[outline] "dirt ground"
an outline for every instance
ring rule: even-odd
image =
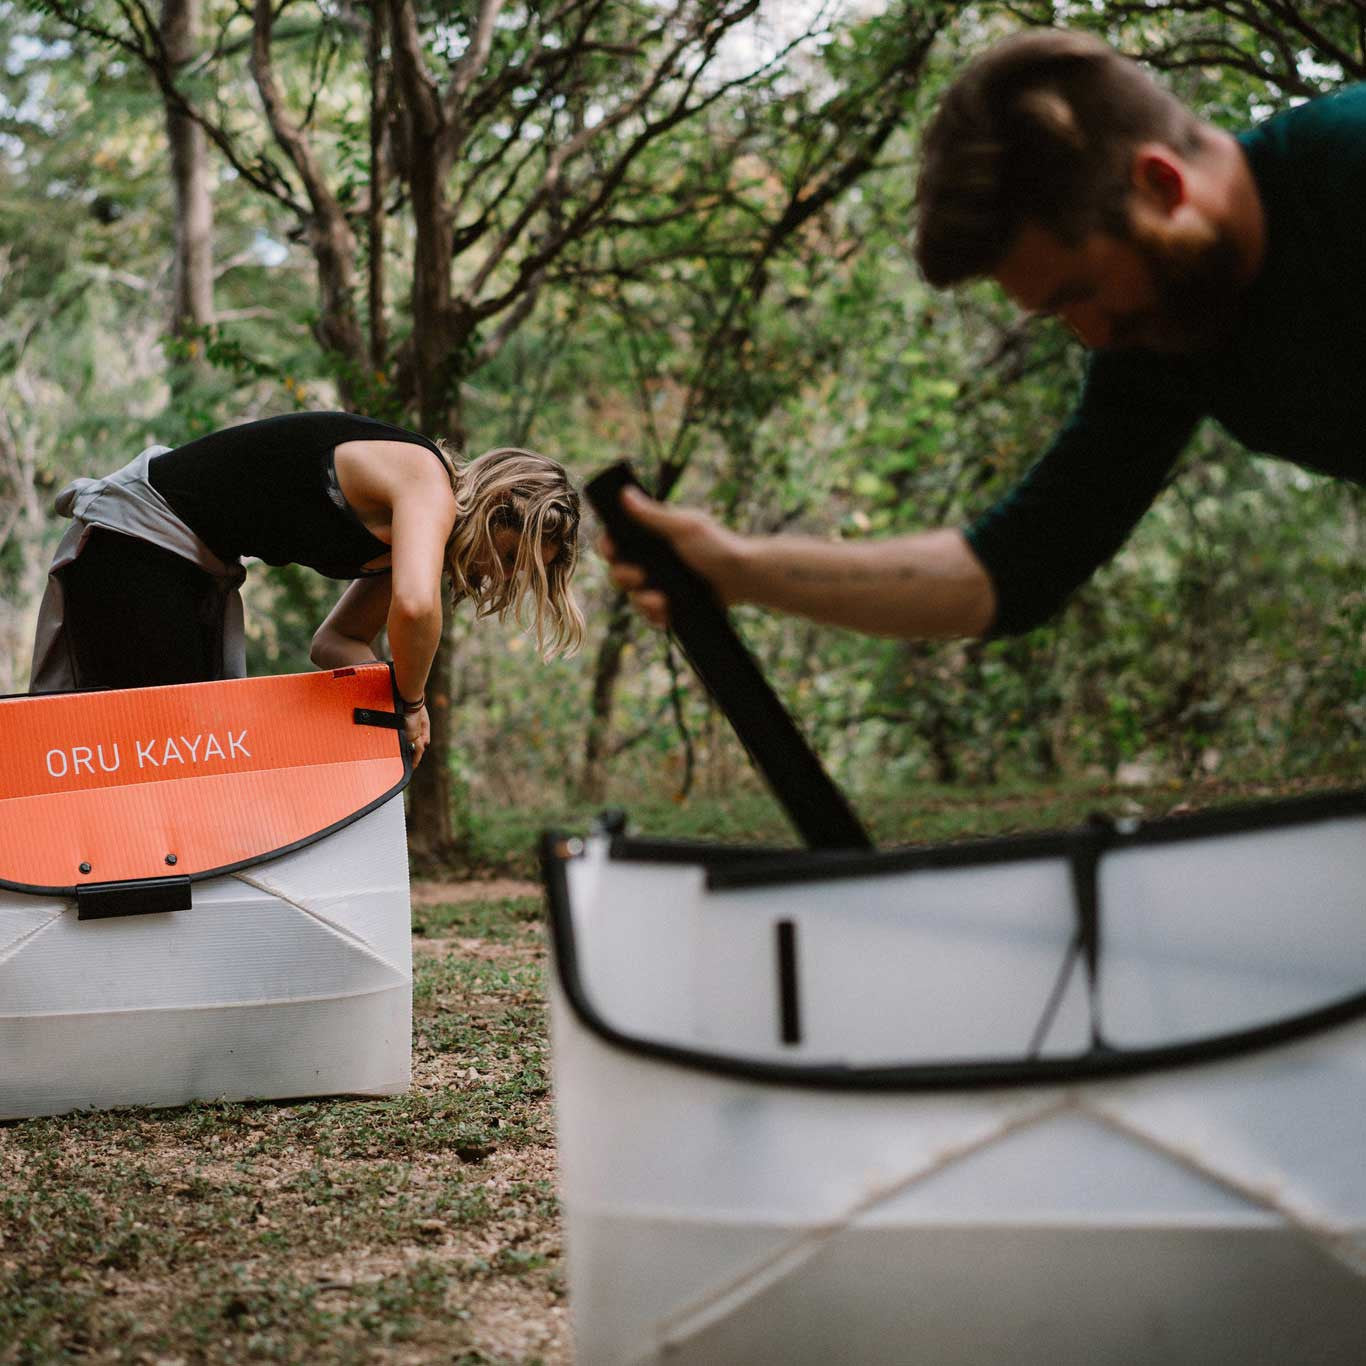
[[[0,1364],[22,1366],[71,1361],[166,1366],[270,1361],[398,1366],[562,1366],[573,1361],[558,1204],[544,985],[546,949],[538,884],[506,881],[413,885],[414,1034],[412,1087],[402,1097],[197,1105],[175,1110],[95,1111],[0,1126]]]
[[[564,1294],[561,1232],[557,1205],[551,1200],[536,1210],[521,1213],[511,1222],[491,1225],[477,1242],[462,1246],[454,1239],[451,1254],[495,1264],[501,1252],[514,1245],[529,1257],[547,1256],[558,1268],[549,1288],[534,1277],[491,1277],[467,1306],[471,1347],[491,1361],[540,1362],[547,1366],[565,1366],[573,1360],[568,1309]],[[544,1138],[489,1162],[489,1184],[502,1189],[529,1184],[556,1188],[557,1172],[548,1094],[540,1104]],[[539,900],[542,891],[538,883],[501,879],[475,882],[414,881],[411,892],[414,907],[451,906],[516,899]],[[495,945],[479,938],[414,937],[415,971],[423,955],[457,954],[486,960],[545,961],[543,926],[536,922],[529,936],[532,944]],[[433,1065],[421,1084],[438,1087],[459,1084],[458,1063],[453,1078],[448,1067]],[[431,1358],[398,1356],[393,1362],[425,1361]],[[414,1087],[419,1084],[415,1058]]]
[[[413,906],[428,906],[442,904],[461,904],[473,901],[489,901],[507,898],[540,896],[541,888],[537,882],[503,879],[455,881],[414,880],[411,886],[411,898]]]

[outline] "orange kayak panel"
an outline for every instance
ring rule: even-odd
[[[389,668],[379,664],[327,672],[123,690],[0,699],[0,883],[29,890],[67,893],[84,884],[221,872],[318,838],[402,789],[411,773],[397,721]]]

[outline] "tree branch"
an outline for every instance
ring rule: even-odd
[[[144,6],[127,0],[119,0],[120,9],[129,23],[134,37],[125,36],[82,17],[78,8],[64,0],[45,0],[46,7],[71,30],[108,45],[131,56],[148,70],[164,100],[178,112],[197,123],[237,173],[256,190],[303,217],[304,208],[293,196],[287,181],[264,153],[260,153],[254,160],[243,154],[230,133],[189,101],[177,84],[164,48]]]
[[[253,41],[250,65],[272,132],[300,176],[312,210],[305,218],[311,247],[318,269],[321,296],[320,337],[325,346],[358,366],[364,363],[363,349],[353,299],[355,238],[328,184],[319,161],[298,125],[289,116],[274,70],[271,55],[271,33],[274,15],[271,0],[255,0]]]
[[[481,0],[474,35],[465,51],[457,62],[448,87],[441,101],[445,119],[448,123],[454,123],[469,88],[475,79],[485,69],[491,51],[498,17],[504,6],[505,0]]]

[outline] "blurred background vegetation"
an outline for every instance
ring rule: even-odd
[[[74,475],[110,472],[152,441],[172,445],[222,425],[304,408],[347,408],[393,419],[476,452],[498,444],[528,444],[562,459],[578,477],[627,455],[652,485],[746,530],[877,537],[970,518],[1035,460],[1073,399],[1083,356],[1057,325],[1022,322],[990,287],[931,293],[909,258],[919,133],[943,84],[969,53],[1026,22],[1085,25],[1149,64],[1201,113],[1231,130],[1366,74],[1364,0],[970,4],[913,0],[585,0],[462,3],[194,0],[0,0],[0,692],[25,689],[36,603],[60,528],[51,497]],[[924,645],[874,640],[743,609],[738,624],[823,758],[886,843],[936,833],[921,817],[926,801],[1007,810],[1016,792],[1159,790],[1168,806],[1210,783],[1233,791],[1359,780],[1366,739],[1366,501],[1362,491],[1249,455],[1208,424],[1135,537],[1051,625],[1015,641]],[[590,553],[577,580],[591,629],[579,657],[545,666],[521,632],[454,613],[434,683],[438,742],[410,797],[414,855],[446,866],[507,861],[545,819],[571,819],[607,803],[692,833],[788,837],[724,723],[670,643],[632,618]],[[252,567],[246,588],[251,673],[306,670],[308,638],[340,586],[304,570]]]

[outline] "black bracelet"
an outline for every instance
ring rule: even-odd
[[[412,715],[422,710],[425,706],[425,692],[415,701],[409,701],[400,695],[398,699],[401,705],[402,710],[404,715]]]

